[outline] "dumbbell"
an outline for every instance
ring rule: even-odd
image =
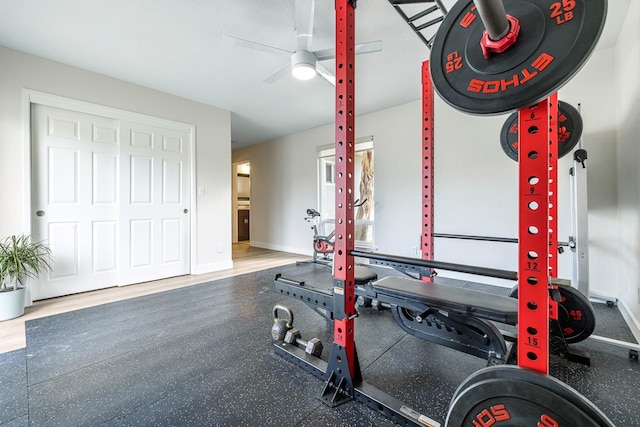
[[[358,296],[356,302],[358,306],[368,308],[366,307],[370,307],[376,310],[381,310],[385,308],[390,308],[390,305],[386,303],[382,303],[382,302],[376,299],[367,298],[363,296]]]
[[[304,349],[306,353],[316,357],[320,357],[322,353],[323,349],[323,344],[318,338],[314,338],[308,341],[302,340],[300,331],[294,328],[287,331],[284,338],[284,342],[298,346]]]

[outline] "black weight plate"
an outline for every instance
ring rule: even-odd
[[[559,101],[558,110],[558,157],[561,158],[572,151],[581,138],[583,128],[583,124],[581,116],[575,108],[566,102]],[[518,113],[513,113],[506,120],[501,130],[500,137],[500,143],[503,150],[508,157],[516,161],[518,160]]]
[[[484,58],[480,44],[484,28],[472,0],[459,0],[454,5],[441,24],[434,40],[431,52],[430,68],[435,89],[444,100],[456,109],[473,114],[502,114],[537,103],[556,91],[574,76],[586,62],[595,47],[604,26],[607,8],[607,0],[578,0],[550,2],[545,0],[504,0],[505,12],[519,20],[520,30],[516,43],[500,54],[492,54],[488,59]]]
[[[506,365],[498,365],[485,368],[472,374],[461,383],[455,392],[451,401],[449,412],[451,413],[453,407],[459,396],[465,393],[465,391],[484,381],[491,380],[506,381],[505,385],[512,383],[512,381],[520,381],[523,383],[535,385],[543,389],[546,394],[550,394],[574,406],[584,413],[591,420],[595,420],[596,425],[604,427],[613,425],[606,415],[590,401],[572,388],[567,385],[556,378],[516,366]],[[528,425],[526,424],[512,424],[515,425]],[[569,425],[581,425],[579,424],[566,424]],[[531,426],[537,426],[534,422]]]
[[[558,319],[567,343],[574,343],[579,342],[587,338],[593,333],[596,323],[596,316],[593,307],[586,297],[574,288],[565,286],[558,287],[562,301],[558,305]],[[509,296],[514,298],[518,298],[518,284],[511,289]]]
[[[543,426],[582,427],[602,427],[598,423],[574,405],[548,390],[533,384],[510,379],[486,379],[475,384],[463,391],[452,404],[447,415],[445,426],[469,426],[492,425],[496,424],[502,427],[529,427]]]
[[[574,288],[561,286],[559,288],[562,301],[558,305],[558,312],[559,322],[564,334],[567,343],[574,343],[579,342],[589,337],[594,331],[596,324],[595,312],[592,305],[584,295]]]

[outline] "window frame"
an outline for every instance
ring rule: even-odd
[[[318,226],[318,232],[322,235],[328,235],[335,227],[335,146],[332,144],[317,147],[317,159],[318,163],[317,186],[318,209],[321,214]],[[367,249],[371,249],[375,248],[375,212],[374,210],[375,202],[372,202],[371,208],[373,219],[365,221],[361,220],[356,220],[355,226],[364,225],[371,225],[371,241],[356,240],[354,245],[358,248]],[[373,136],[367,136],[356,139],[355,149],[355,153],[370,151],[375,153]],[[329,196],[327,195],[326,188],[333,188],[332,195],[332,200],[328,203]],[[359,183],[359,174],[357,165],[354,178],[354,182]],[[328,178],[329,165],[334,176]],[[354,185],[354,191],[359,194],[359,186]],[[333,157],[334,161],[332,164],[326,161]],[[353,214],[357,217],[357,209]]]

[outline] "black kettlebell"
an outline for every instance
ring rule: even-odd
[[[274,341],[279,341],[283,340],[285,336],[287,331],[293,329],[293,315],[292,311],[288,308],[284,306],[280,305],[275,305],[273,309],[274,323],[271,330],[271,334]],[[278,309],[287,313],[287,319],[280,319],[278,316]]]

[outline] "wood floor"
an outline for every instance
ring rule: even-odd
[[[31,307],[26,307],[24,315],[16,319],[0,322],[0,354],[26,347],[25,336],[25,322],[29,320],[108,303],[137,297],[207,282],[233,276],[271,268],[292,263],[305,258],[301,255],[251,247],[248,242],[242,242],[233,245],[233,269],[206,274],[182,276],[122,287],[116,287],[35,302]]]

